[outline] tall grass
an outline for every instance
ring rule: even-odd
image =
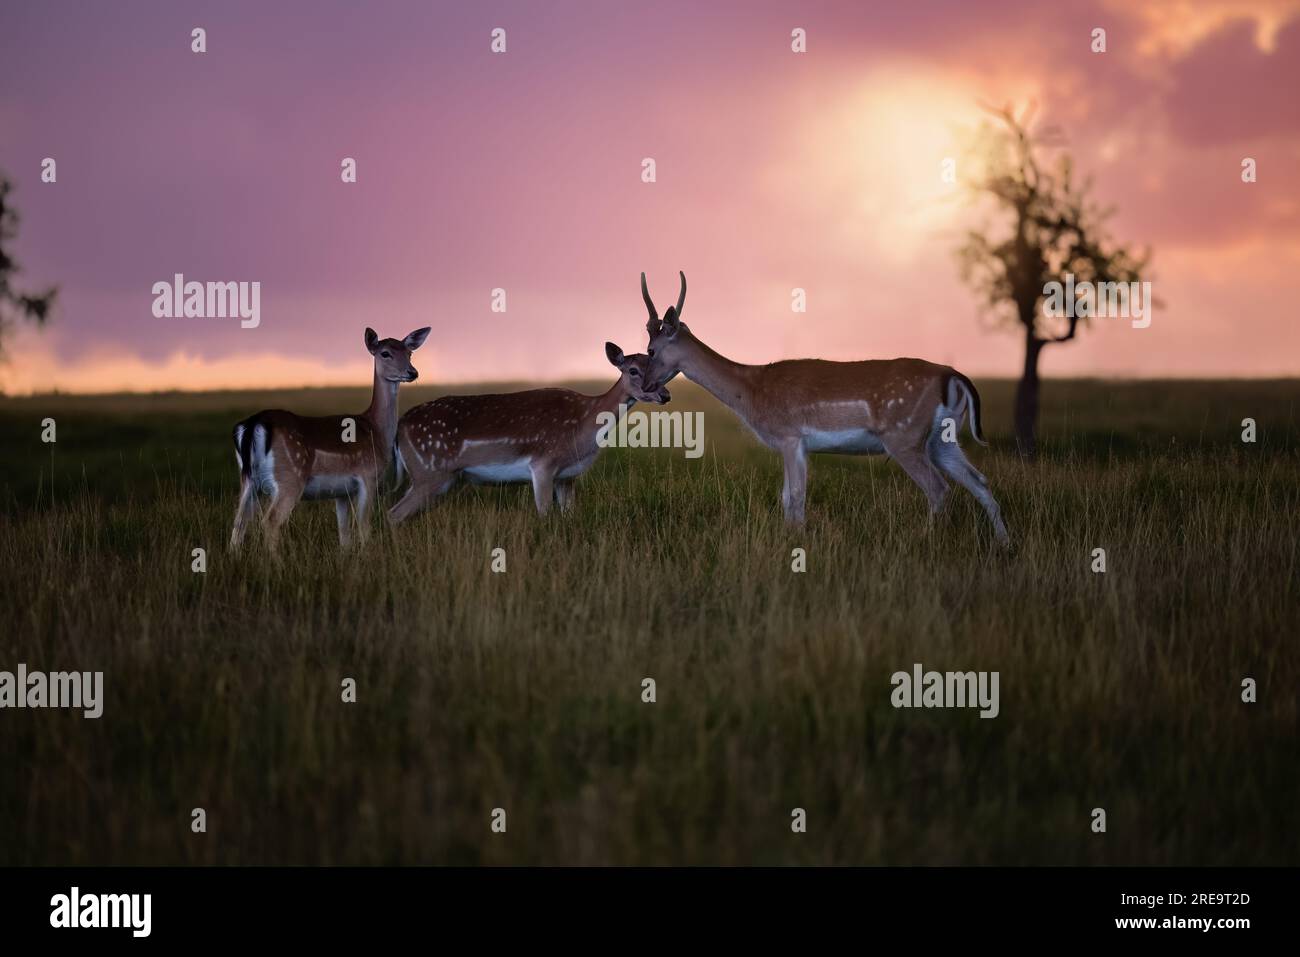
[[[674,405],[706,410],[707,455],[695,461],[669,450],[609,450],[580,484],[577,511],[538,520],[527,488],[458,488],[410,523],[340,555],[329,505],[302,505],[286,529],[284,562],[269,563],[256,541],[237,559],[224,552],[236,491],[228,424],[265,404],[340,411],[365,405],[360,393],[33,399],[1,401],[0,669],[104,670],[107,703],[99,721],[60,711],[0,710],[0,863],[991,863],[1292,864],[1297,863],[1297,624],[1300,450],[1295,383],[1068,383],[1049,384],[1044,461],[1028,466],[1006,453],[1007,383],[984,385],[994,449],[969,453],[992,480],[1017,546],[1010,554],[995,547],[984,515],[960,488],[933,525],[919,490],[885,460],[814,458],[807,528],[792,532],[780,520],[780,466],[705,395],[675,386]],[[1000,671],[1001,712],[893,709],[889,676],[917,662],[931,669]],[[1261,442],[1242,445],[1239,420],[1259,418]],[[54,449],[39,442],[39,419],[57,419]],[[192,548],[208,549],[208,572],[191,572]],[[1257,704],[1239,698],[1245,676],[1259,682]],[[190,831],[194,807],[207,810],[207,834]],[[489,830],[494,807],[508,812],[506,834]],[[355,678],[358,702],[341,702],[340,681]],[[1106,834],[1089,829],[1094,807],[1107,809]],[[807,810],[808,833],[791,832],[794,807]],[[505,548],[507,572],[490,572],[490,551]],[[1095,547],[1107,549],[1106,574],[1089,570]],[[792,548],[807,550],[807,572],[791,572]],[[645,677],[656,679],[657,702],[642,703]]]

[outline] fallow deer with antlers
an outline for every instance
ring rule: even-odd
[[[373,396],[368,410],[354,416],[306,417],[282,410],[266,410],[238,423],[232,430],[241,479],[240,495],[230,542],[232,550],[240,548],[260,493],[271,498],[262,523],[269,547],[275,551],[281,528],[300,499],[335,499],[340,543],[345,548],[351,540],[351,526],[354,521],[363,541],[368,535],[367,509],[375,497],[379,480],[391,462],[398,420],[397,395],[400,383],[414,381],[419,375],[411,363],[411,353],[423,344],[431,329],[425,326],[402,339],[380,339],[370,327],[365,330],[365,345],[374,358]]]
[[[784,466],[783,506],[787,521],[798,526],[805,521],[808,453],[885,454],[894,459],[926,494],[933,513],[941,509],[948,487],[945,475],[967,489],[985,509],[1001,544],[1010,539],[986,478],[966,458],[957,441],[957,428],[966,417],[973,437],[983,445],[979,393],[969,378],[953,368],[914,358],[842,362],[807,359],[779,361],[765,365],[743,365],[717,353],[695,337],[681,318],[687,283],[682,272],[679,298],[660,321],[642,272],[641,289],[647,309],[651,381],[665,384],[680,372],[733,410],[763,443],[781,454]]]
[[[604,394],[592,396],[565,389],[551,388],[500,394],[445,396],[410,409],[399,421],[397,444],[399,468],[410,474],[410,488],[389,511],[390,522],[399,524],[450,488],[461,474],[474,483],[531,482],[537,512],[545,516],[554,500],[567,511],[575,502],[574,480],[590,468],[600,451],[601,419],[639,401],[661,404],[670,400],[667,390],[647,380],[648,357],[643,354],[626,356],[616,344],[606,343],[607,358],[619,371],[619,378]]]

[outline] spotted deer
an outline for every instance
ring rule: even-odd
[[[576,496],[574,480],[589,469],[599,453],[602,412],[614,414],[638,401],[660,404],[669,401],[669,391],[646,380],[647,355],[625,355],[616,344],[606,343],[607,358],[620,372],[618,380],[604,394],[593,396],[555,387],[501,394],[445,396],[412,408],[402,417],[398,427],[397,448],[399,470],[410,475],[410,487],[388,513],[392,524],[401,523],[451,487],[461,475],[477,484],[531,482],[538,514],[546,515],[554,499],[564,511],[572,507]]]
[[[274,553],[282,527],[300,499],[335,499],[340,545],[348,547],[354,522],[363,542],[368,534],[367,508],[375,496],[379,480],[391,461],[398,421],[397,394],[401,383],[414,381],[419,375],[411,363],[411,353],[423,344],[431,329],[424,327],[401,339],[380,339],[370,327],[365,330],[365,345],[375,359],[372,400],[365,412],[350,416],[305,417],[283,410],[264,410],[238,423],[232,430],[242,485],[229,546],[236,551],[242,544],[248,523],[257,509],[259,493],[271,499],[261,522],[269,546]]]
[[[779,361],[765,365],[747,365],[732,361],[697,339],[681,318],[687,286],[683,272],[678,302],[659,318],[642,272],[641,287],[648,314],[649,378],[665,384],[680,372],[734,411],[764,444],[781,454],[784,466],[783,507],[788,523],[804,524],[809,453],[885,454],[894,459],[926,495],[933,514],[941,508],[949,486],[944,476],[965,487],[986,510],[999,543],[1007,544],[1009,537],[986,477],[967,460],[956,438],[959,425],[967,418],[972,437],[983,445],[979,394],[971,380],[953,368],[914,358],[842,362],[807,359]]]

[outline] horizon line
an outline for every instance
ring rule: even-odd
[[[272,392],[302,392],[344,390],[369,391],[373,385],[368,383],[330,383],[307,385],[270,384],[263,386],[194,389],[174,388],[165,389],[92,391],[58,390],[9,393],[0,387],[0,401],[31,400],[46,398],[108,398],[188,395],[193,396],[212,396]],[[1265,383],[1300,382],[1300,372],[1269,375],[1137,375],[1115,374],[1075,375],[1040,375],[1041,381],[1056,382],[1171,383],[1240,382]],[[552,380],[533,380],[518,378],[463,380],[442,380],[436,383],[407,384],[409,389],[520,386],[506,391],[522,391],[602,383],[604,379],[576,377]],[[967,373],[971,378],[989,382],[1018,383],[1019,377],[1005,374],[987,375]],[[683,384],[707,392],[703,387],[687,379]]]

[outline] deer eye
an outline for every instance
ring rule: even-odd
[[[631,376],[635,377],[640,375],[639,369],[633,367],[630,371]]]
[[[391,358],[391,354],[388,350],[381,351],[381,357],[386,358]]]
[[[651,348],[648,350],[648,354],[652,359],[655,355],[655,349]]]

